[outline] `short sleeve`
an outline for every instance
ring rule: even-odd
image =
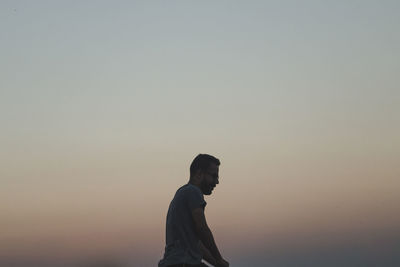
[[[191,211],[195,209],[200,207],[204,208],[206,205],[203,195],[200,190],[196,190],[195,188],[190,189],[192,190],[188,190],[186,197],[187,204],[189,208]]]

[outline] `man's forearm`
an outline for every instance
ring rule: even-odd
[[[199,232],[201,242],[204,244],[205,248],[209,250],[215,260],[223,259],[216,245],[213,235],[211,231],[208,227],[206,227]]]
[[[216,265],[216,261],[214,257],[213,257],[211,253],[204,245],[200,240],[199,244],[200,242],[200,247],[203,255],[203,259],[209,263],[213,265]]]

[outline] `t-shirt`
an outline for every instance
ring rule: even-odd
[[[207,203],[205,201],[201,190],[196,186],[188,183],[177,190],[176,194],[170,204],[168,211],[166,222],[166,243],[164,257],[159,263],[159,267],[182,263],[193,264],[201,264],[202,253],[199,247],[199,243],[200,241],[196,233],[194,222],[192,216],[192,211],[197,208],[201,207],[204,209]]]

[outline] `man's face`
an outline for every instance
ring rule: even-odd
[[[212,192],[215,187],[219,182],[219,166],[213,163],[211,163],[206,171],[202,173],[202,176],[201,189],[204,195],[211,195]]]

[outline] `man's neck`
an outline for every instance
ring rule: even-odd
[[[199,184],[192,180],[188,180],[190,181],[187,183],[193,185],[197,187],[201,190],[200,184]]]

